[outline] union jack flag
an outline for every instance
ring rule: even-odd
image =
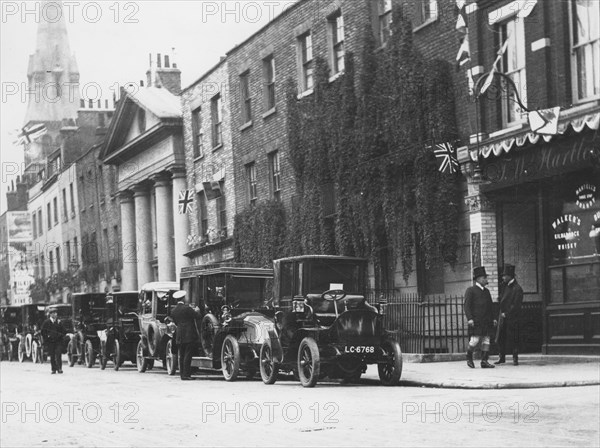
[[[15,144],[27,144],[47,133],[47,127],[43,124],[35,124],[28,128],[22,128],[17,140],[16,139]]]
[[[192,212],[194,199],[193,196],[193,191],[189,190],[184,190],[179,192],[178,206],[179,214],[184,214]]]
[[[458,170],[459,164],[456,155],[456,151],[451,143],[445,142],[447,143],[436,144],[434,151],[438,164],[439,171],[443,173],[447,171],[451,174],[456,173]]]

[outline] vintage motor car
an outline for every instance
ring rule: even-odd
[[[136,352],[138,344],[140,340],[140,331],[138,315],[139,292],[135,291],[111,292],[106,297],[105,320],[107,328],[101,335],[101,352],[100,363],[101,369],[105,369],[107,365],[108,361],[112,361],[114,370],[118,370],[124,361],[130,361],[136,365]]]
[[[42,360],[38,357],[41,352],[41,338],[40,333],[41,327],[45,319],[45,304],[26,304],[21,306],[21,324],[19,328],[17,351],[18,361],[22,362],[27,359],[31,359],[35,363]]]
[[[294,372],[304,387],[313,387],[321,377],[338,378],[349,381],[357,381],[366,370],[367,364],[377,364],[381,383],[385,385],[398,385],[402,369],[402,356],[400,346],[383,327],[383,303],[375,307],[366,302],[367,260],[359,258],[322,255],[309,255],[274,260],[274,299],[279,310],[276,315],[276,329],[270,332],[260,351],[260,372],[264,384],[274,384],[279,371]]]
[[[176,349],[174,345],[173,338],[175,327],[167,318],[170,314],[172,308],[177,304],[177,300],[173,298],[173,293],[179,290],[179,284],[175,282],[151,282],[142,286],[139,296],[139,309],[138,316],[140,336],[136,351],[136,362],[138,372],[142,373],[149,369],[152,369],[156,360],[160,360],[170,375],[175,375],[177,367]]]
[[[66,338],[69,340],[73,333],[72,306],[69,304],[52,304],[46,306],[45,313],[47,319],[51,311],[56,310],[58,319],[62,324],[67,334]],[[47,359],[48,355],[46,346],[44,344],[44,339],[41,332],[41,327],[36,334],[34,340],[34,345],[35,349],[32,349],[32,358],[41,363]],[[62,349],[62,353],[67,353],[67,343],[64,343]]]
[[[12,361],[17,359],[17,355],[19,342],[19,337],[22,327],[22,310],[21,306],[7,306],[2,308],[2,317],[0,329],[1,330],[5,356],[7,360]]]
[[[106,329],[106,324],[104,321],[104,312],[106,305],[105,294],[99,293],[74,293],[71,298],[72,302],[73,322],[74,332],[67,346],[67,355],[71,368],[76,363],[81,364],[85,363],[86,367],[90,368],[94,366],[96,359],[100,352],[100,338],[99,334]]]
[[[202,369],[221,370],[226,381],[234,381],[242,371],[247,378],[252,378],[258,371],[258,356],[261,347],[270,330],[274,330],[274,310],[267,299],[273,276],[273,269],[249,267],[245,264],[226,264],[189,267],[182,269],[181,284],[191,302],[199,307],[204,314],[199,327],[200,339],[196,354],[192,359],[192,366]]]

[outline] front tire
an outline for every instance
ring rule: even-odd
[[[166,354],[165,358],[167,371],[168,375],[172,376],[176,374],[177,370],[178,357],[177,353],[173,353],[173,341],[169,340],[166,345]]]
[[[378,373],[382,384],[386,386],[394,386],[398,385],[401,376],[403,363],[401,349],[399,343],[395,341],[387,341],[381,346],[385,353],[386,362],[378,364]]]
[[[101,342],[100,361],[100,366],[101,370],[105,370],[108,360],[108,355],[107,351],[106,342],[102,341],[104,342]]]
[[[38,342],[33,340],[32,344],[31,351],[32,362],[35,364],[39,362],[41,363],[41,357],[39,352],[40,348]]]
[[[69,367],[73,367],[76,362],[77,358],[77,356],[73,354],[73,342],[74,341],[70,340],[67,346],[67,355]]]
[[[275,383],[277,378],[278,372],[278,366],[274,360],[271,346],[268,342],[264,342],[261,347],[259,357],[259,364],[261,377],[264,384],[271,385]]]
[[[301,341],[298,352],[298,372],[300,381],[303,387],[314,387],[318,380],[320,373],[320,356],[318,346],[314,339],[310,337],[306,337]]]
[[[17,351],[18,359],[19,363],[23,363],[25,358],[25,351],[23,346],[24,344],[20,341],[19,340],[18,347],[18,353]]]
[[[144,353],[144,347],[142,341],[139,341],[136,351],[136,361],[137,369],[139,373],[143,373],[146,372],[148,365],[148,360],[145,358]]]
[[[221,354],[221,362],[223,375],[226,381],[235,381],[238,377],[240,365],[240,357],[239,344],[236,338],[232,335],[227,335],[223,343]]]
[[[85,343],[85,364],[87,368],[91,368],[94,366],[96,359],[96,354],[91,340],[87,339]]]
[[[122,364],[121,357],[120,343],[116,338],[114,341],[114,348],[113,361],[114,365],[113,367],[115,371],[118,371],[121,364]]]

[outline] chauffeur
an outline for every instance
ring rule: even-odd
[[[57,309],[52,309],[49,314],[49,318],[45,320],[42,326],[41,331],[44,342],[49,354],[51,362],[51,373],[54,374],[57,372],[61,375],[63,373],[62,368],[62,342],[66,332],[61,322],[57,318]]]
[[[494,364],[501,364],[505,363],[505,354],[512,352],[514,365],[518,365],[519,327],[519,321],[523,296],[523,288],[516,282],[515,275],[515,265],[505,264],[502,273],[502,278],[505,285],[500,300],[500,313],[499,326],[497,336],[497,341],[499,348],[499,360]]]
[[[481,349],[482,353],[481,364],[481,368],[492,368],[496,367],[488,362],[490,342],[490,337],[493,333],[493,327],[497,324],[493,317],[493,304],[490,292],[486,287],[488,283],[485,267],[476,267],[473,271],[473,277],[476,283],[465,291],[464,311],[468,321],[468,328],[470,338],[467,353],[467,365],[471,368],[475,367],[473,360],[473,352],[477,346],[481,343]]]
[[[178,347],[180,374],[182,380],[195,380],[191,376],[191,364],[194,346],[198,339],[198,330],[196,324],[196,318],[201,317],[199,308],[193,309],[189,306],[185,305],[183,300],[186,294],[186,291],[176,291],[173,296],[178,302],[171,312],[171,317],[177,326],[176,335],[176,342]]]

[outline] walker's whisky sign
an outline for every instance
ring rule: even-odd
[[[595,134],[569,140],[570,143],[562,142],[554,142],[530,147],[515,151],[503,157],[488,159],[481,161],[484,179],[489,183],[483,189],[489,190],[547,177],[558,174],[571,171],[589,166],[593,156],[594,145],[598,146],[600,142],[595,138]]]

